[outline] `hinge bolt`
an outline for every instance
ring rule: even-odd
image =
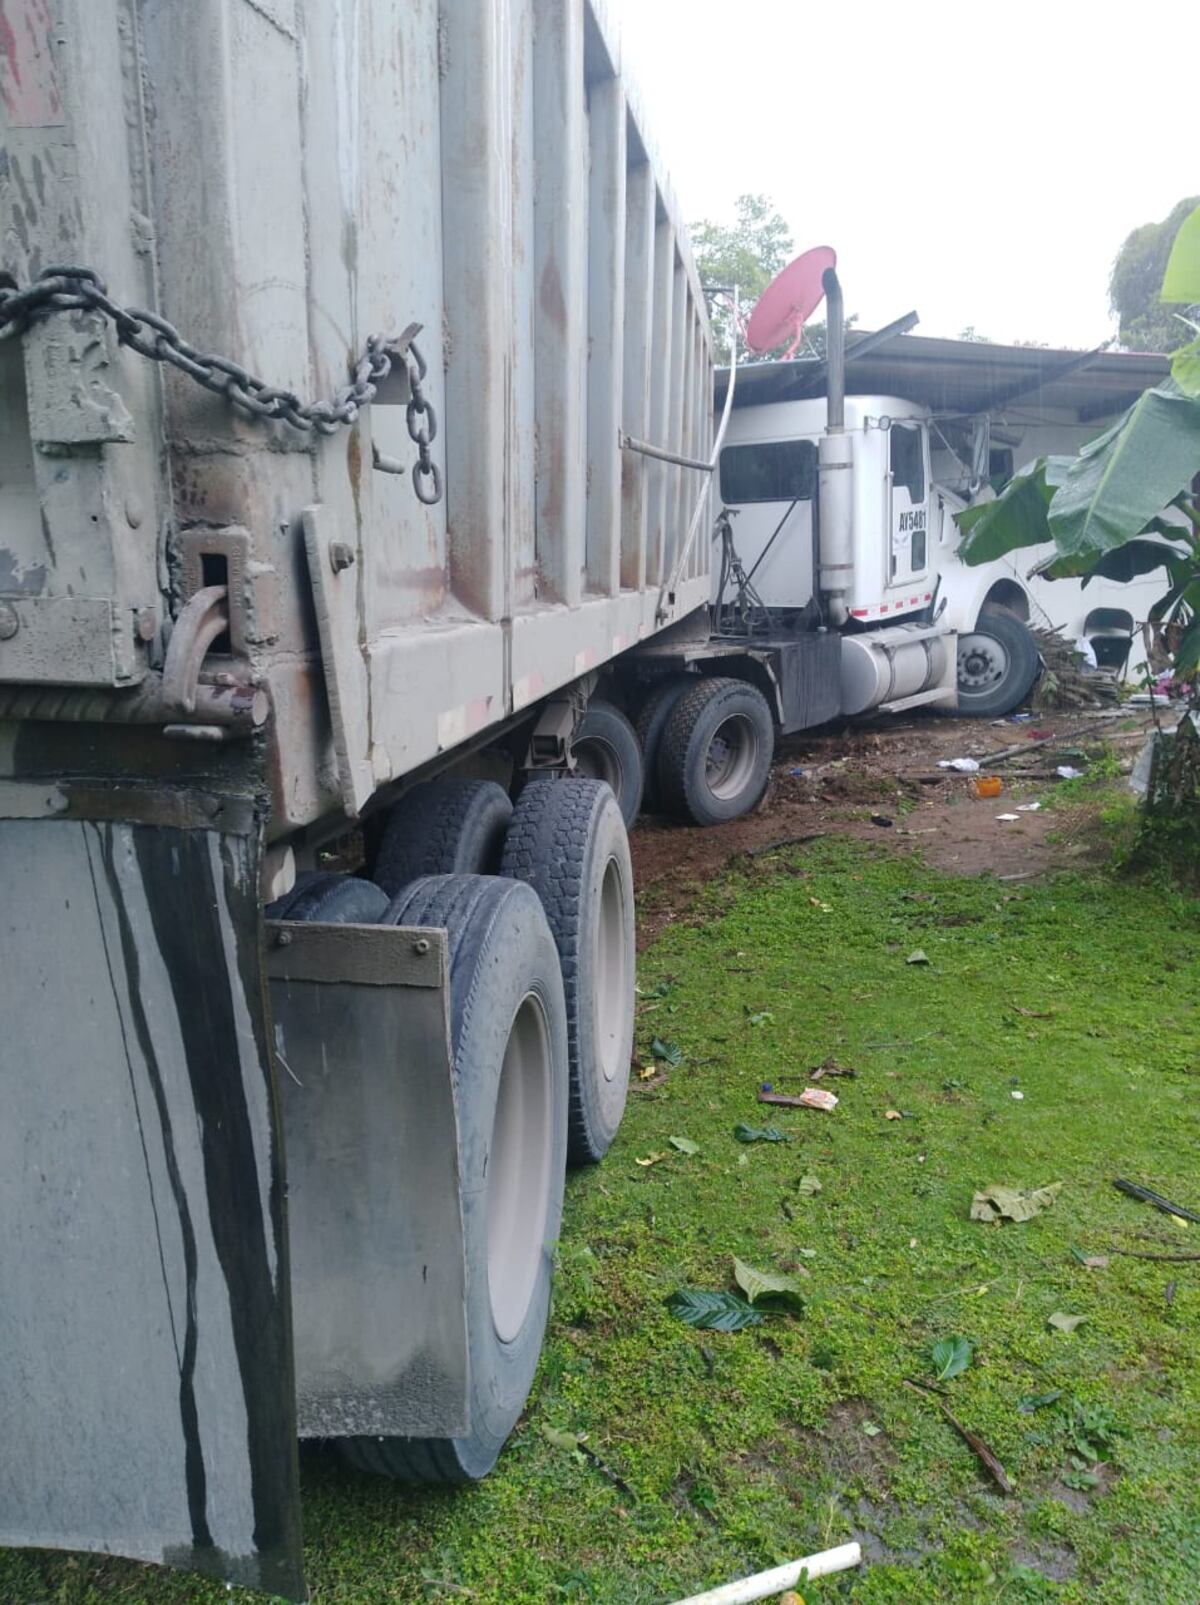
[[[0,640],[10,640],[17,634],[20,626],[20,621],[15,609],[11,604],[5,601],[0,601]]]
[[[415,954],[422,957],[430,951],[430,943],[428,939],[424,938],[419,938],[413,942],[412,947]]]
[[[332,570],[335,574],[350,568],[355,562],[355,552],[345,541],[335,541],[330,543],[329,552],[329,559]]]

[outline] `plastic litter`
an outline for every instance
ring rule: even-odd
[[[939,761],[938,768],[951,769],[963,773],[977,773],[981,767],[977,760],[967,757]]]
[[[1001,822],[1013,822],[1017,821],[1019,816],[1015,813],[1004,813],[995,817]]]
[[[1034,812],[1040,810],[1042,801],[1038,800],[1024,804],[1017,805],[1017,812]]]
[[[800,1107],[811,1108],[830,1112],[835,1109],[839,1101],[836,1095],[823,1089],[807,1086],[800,1095],[792,1095],[777,1093],[765,1086],[757,1094],[757,1102],[787,1107]]]
[[[1000,776],[992,776],[979,776],[975,782],[975,793],[978,798],[995,798],[1003,792],[1003,781]]]
[[[840,1546],[707,1591],[677,1602],[677,1605],[750,1605],[754,1602],[770,1599],[795,1586],[804,1576],[812,1580],[861,1565],[861,1547],[856,1542]]]
[[[1069,765],[1060,765],[1056,771],[1057,775],[1063,779],[1068,780],[1072,780],[1082,778],[1084,772],[1076,767]]]

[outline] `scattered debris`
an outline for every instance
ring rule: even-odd
[[[1025,1018],[1036,1019],[1048,1019],[1053,1017],[1055,1011],[1051,1010],[1045,1011],[1031,1010],[1018,1005],[1013,1005],[1014,1012]]]
[[[1108,1269],[1110,1262],[1109,1256],[1101,1255],[1084,1255],[1079,1249],[1072,1245],[1071,1254],[1078,1263],[1089,1269]]]
[[[998,797],[1003,791],[1003,779],[998,776],[979,776],[975,782],[975,795],[981,799],[988,799]]]
[[[1160,1210],[1176,1218],[1200,1223],[1200,1215],[1174,1203],[1149,1189],[1123,1178],[1114,1178],[1113,1185],[1131,1197],[1150,1203]]]
[[[554,1448],[574,1454],[578,1460],[588,1463],[600,1472],[631,1501],[636,1502],[637,1496],[627,1482],[615,1471],[587,1444],[587,1433],[581,1434],[560,1430],[544,1424],[539,1427],[540,1434]]]
[[[1019,817],[1016,813],[1004,813],[995,817],[1000,822],[1016,822]]]
[[[650,1051],[653,1058],[674,1068],[679,1066],[683,1059],[683,1051],[675,1042],[668,1042],[656,1036],[651,1040]]]
[[[635,1163],[639,1166],[644,1167],[650,1167],[662,1162],[670,1157],[666,1152],[660,1151],[655,1151],[644,1157],[635,1157]]]
[[[1031,802],[1017,805],[1017,813],[1028,812],[1035,812],[1040,810],[1042,805],[1041,800],[1036,800]]]
[[[817,1081],[827,1076],[856,1078],[858,1074],[857,1069],[842,1065],[832,1056],[828,1056],[820,1065],[810,1068],[807,1074],[813,1081]],[[767,1090],[771,1090],[768,1085]]]
[[[940,1340],[932,1346],[931,1355],[937,1381],[942,1382],[949,1380],[965,1371],[971,1364],[974,1351],[970,1341],[960,1336]]]
[[[690,1156],[699,1152],[699,1145],[691,1139],[680,1136],[670,1136],[668,1140],[671,1145],[683,1154]]]
[[[803,1196],[812,1196],[822,1191],[822,1185],[818,1177],[810,1174],[801,1177],[797,1184],[797,1191]],[[806,1251],[810,1254],[814,1251]]]
[[[703,1592],[679,1601],[675,1605],[750,1605],[754,1602],[771,1599],[792,1588],[803,1579],[815,1579],[847,1570],[861,1563],[861,1546],[857,1543],[848,1543]]]
[[[1017,1089],[1012,1089],[1010,1092],[1010,1097],[1014,1100],[1020,1101],[1024,1100],[1025,1094],[1023,1090]]]
[[[1047,1317],[1047,1325],[1056,1330],[1069,1334],[1089,1318],[1085,1315],[1080,1315],[1056,1312]]]
[[[928,965],[930,961],[925,953],[922,949],[916,949],[906,958],[906,963],[910,965]]]
[[[951,769],[961,773],[977,773],[981,766],[977,760],[967,757],[946,760],[939,760],[938,768]]]
[[[757,1101],[761,1103],[785,1107],[811,1108],[830,1112],[837,1106],[838,1100],[837,1096],[823,1089],[811,1087],[806,1087],[800,1095],[781,1094],[769,1089],[769,1084],[764,1084],[757,1094]]]
[[[891,1121],[901,1120],[903,1116],[900,1110],[888,1108],[885,1112],[884,1119]]]
[[[1065,780],[1075,780],[1083,777],[1084,772],[1072,765],[1061,765],[1056,768],[1056,774],[1061,778]]]
[[[746,856],[752,859],[756,859],[781,850],[788,847],[804,845],[824,838],[827,833],[823,831],[776,839],[760,847],[747,850]]]
[[[1020,1222],[1028,1220],[1053,1204],[1063,1184],[1058,1182],[1035,1189],[1023,1190],[995,1184],[974,1193],[970,1211],[970,1219],[985,1222],[998,1222],[1004,1219]]]
[[[892,828],[894,824],[894,820],[890,817],[879,814],[872,814],[869,821],[874,825],[881,828]]]
[[[747,1144],[763,1142],[770,1143],[784,1143],[792,1141],[790,1135],[773,1126],[759,1128],[753,1127],[743,1122],[736,1125],[733,1129],[733,1134],[738,1141]]]
[[[744,1006],[744,1011],[748,1025],[752,1027],[759,1027],[774,1020],[774,1013],[768,1009],[756,1012],[751,1012],[748,1007]]]
[[[973,1451],[991,1475],[999,1488],[1006,1495],[1012,1495],[1014,1489],[999,1459],[982,1438],[958,1421],[934,1388],[905,1378],[905,1385],[920,1393],[933,1399],[949,1422]]]

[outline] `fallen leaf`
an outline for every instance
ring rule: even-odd
[[[797,1184],[797,1191],[803,1196],[812,1196],[822,1191],[822,1185],[819,1179],[813,1175],[804,1175]]]
[[[1062,1395],[1063,1389],[1057,1388],[1039,1394],[1022,1396],[1017,1403],[1017,1409],[1023,1413],[1032,1413],[1057,1401]]]
[[[687,1289],[680,1289],[668,1296],[665,1302],[671,1313],[678,1319],[696,1329],[732,1332],[763,1323],[765,1317],[743,1298],[733,1293]]]
[[[801,1255],[808,1258],[816,1257],[817,1250],[807,1247],[801,1247],[796,1250]],[[818,1188],[819,1191],[819,1183]]]
[[[539,1427],[540,1434],[553,1447],[560,1450],[578,1453],[580,1441],[580,1435],[572,1432],[560,1430],[544,1424]]]
[[[693,1155],[699,1152],[699,1145],[686,1137],[672,1136],[668,1140],[672,1146],[685,1155]]]
[[[973,1194],[969,1219],[986,1222],[992,1222],[1007,1219],[1017,1222],[1028,1220],[1053,1204],[1062,1186],[1060,1181],[1037,1189],[1022,1190],[1000,1185],[992,1185]]]
[[[1068,1334],[1073,1332],[1077,1327],[1089,1318],[1085,1315],[1077,1315],[1060,1312],[1054,1312],[1047,1320],[1048,1326]]]
[[[655,1151],[645,1157],[635,1158],[635,1163],[642,1167],[649,1167],[665,1160],[669,1157],[668,1153]]]
[[[747,1023],[753,1027],[757,1027],[774,1020],[774,1015],[772,1011],[765,1010],[753,1013],[746,1009]]]
[[[656,1076],[659,1072],[656,1065],[647,1065],[640,1068],[637,1073],[639,1081],[646,1081]]]
[[[740,1123],[733,1128],[733,1134],[738,1141],[748,1144],[760,1142],[777,1143],[785,1143],[791,1140],[790,1135],[773,1126],[758,1128],[752,1127],[745,1123]]]
[[[735,1257],[733,1262],[735,1279],[752,1305],[776,1306],[780,1309],[802,1310],[803,1304],[798,1286],[793,1277],[759,1270]]]
[[[867,1421],[862,1423],[862,1431],[867,1436],[873,1438],[879,1435],[883,1429],[877,1424],[873,1422]]]
[[[937,1380],[942,1381],[948,1380],[960,1374],[970,1366],[973,1355],[972,1345],[964,1338],[958,1336],[940,1340],[933,1345],[931,1355]]]
[[[930,961],[925,953],[922,949],[917,949],[912,952],[905,961],[910,965],[928,965]]]
[[[810,896],[809,900],[812,905],[824,912],[832,912],[832,908],[829,904],[814,896]]]
[[[666,1042],[657,1036],[652,1039],[650,1051],[654,1058],[675,1068],[682,1062],[683,1054],[678,1045],[672,1042]]]
[[[888,1109],[885,1113],[884,1117],[886,1120],[893,1121],[902,1119],[903,1117],[900,1111],[895,1109]]]

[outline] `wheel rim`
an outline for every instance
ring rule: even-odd
[[[996,637],[976,632],[959,638],[958,647],[958,684],[960,691],[968,695],[986,693],[1005,681],[1009,671],[1009,654],[1003,643]]]
[[[759,749],[759,737],[754,725],[748,717],[739,714],[730,716],[720,724],[710,740],[705,763],[706,782],[711,794],[723,801],[733,800],[744,791],[756,767]]]
[[[619,864],[614,856],[606,864],[599,901],[594,998],[594,1031],[601,1068],[606,1081],[613,1082],[622,1070],[620,1062],[628,1000],[625,995],[628,958],[625,895]]]
[[[608,743],[595,738],[590,737],[575,744],[573,751],[577,774],[587,778],[606,782],[617,797],[620,797],[623,778],[623,769],[620,758],[615,748]]]
[[[530,1306],[542,1258],[550,1189],[552,1052],[547,1020],[541,1000],[532,992],[523,999],[514,1016],[502,1065],[488,1166],[488,1280],[493,1323],[500,1341],[508,1343],[518,1335]]]

